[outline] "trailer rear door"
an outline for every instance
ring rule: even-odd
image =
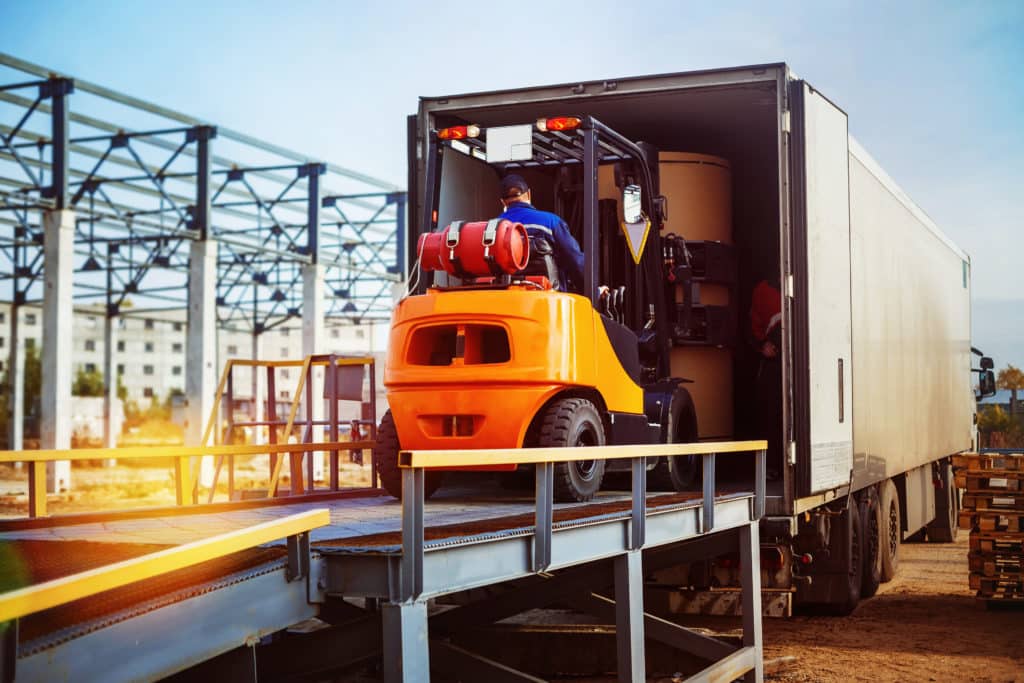
[[[797,454],[797,495],[811,495],[849,483],[853,457],[851,364],[852,360],[850,257],[849,171],[847,115],[804,81],[793,81],[790,92],[792,127],[791,145],[794,290],[793,310],[794,408],[793,412]]]

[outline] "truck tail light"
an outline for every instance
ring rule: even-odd
[[[439,130],[437,134],[439,139],[444,140],[458,140],[468,138],[477,138],[480,134],[480,127],[476,125],[465,125],[463,126],[455,126],[446,128]]]
[[[568,116],[566,117],[558,117],[538,119],[536,124],[538,129],[543,132],[552,131],[562,131],[573,130],[579,127],[582,122],[580,118]]]

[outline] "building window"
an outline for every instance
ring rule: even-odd
[[[29,313],[25,315],[25,325],[37,325],[37,315],[34,313]]]
[[[280,399],[289,400],[290,398],[290,392],[288,391],[280,391],[279,393],[279,397]]]
[[[182,343],[173,343],[172,346],[172,351],[178,353],[182,352],[183,351],[183,347]]]
[[[84,366],[84,371],[87,373],[92,373],[96,372],[96,365],[93,363],[86,363]]]
[[[6,319],[6,314],[2,312],[0,312],[0,324],[4,323]]]
[[[334,328],[332,329],[331,330],[331,337],[336,339],[340,337],[340,331],[338,328]]]
[[[356,329],[355,332],[355,337],[358,339],[364,339],[365,337],[365,330],[361,329]]]
[[[127,329],[127,320],[123,317],[119,317],[117,321],[117,327],[122,330]]]
[[[227,348],[227,354],[232,355],[237,355],[238,353],[238,346],[236,345],[228,345]]]
[[[147,330],[153,330],[154,328],[154,320],[148,318],[144,320],[144,328]]]
[[[175,322],[174,324],[173,322],[173,330],[176,331],[182,331],[183,329],[183,323],[179,322]]]
[[[152,398],[154,395],[154,391],[152,387],[144,387],[143,392],[144,397],[148,398]]]
[[[154,374],[154,366],[152,365],[144,365],[143,368],[143,373],[144,375],[148,375],[150,376]]]
[[[122,352],[126,351],[125,350],[125,342],[123,341],[118,341],[117,344],[117,351]]]
[[[25,338],[25,349],[34,349],[36,346],[36,339],[32,338]]]
[[[176,376],[180,376],[182,373],[182,367],[180,366],[173,366],[172,369],[172,375]]]
[[[95,351],[96,347],[95,340],[85,340],[84,347],[86,351]]]
[[[5,344],[5,341],[3,337],[0,337],[0,348],[3,348]]]
[[[90,328],[96,328],[96,325],[97,321],[95,316],[87,316],[87,326]]]
[[[4,362],[2,361],[0,361],[0,371],[1,373],[4,369]]]
[[[116,370],[118,375],[123,375],[125,371],[125,365],[123,364],[118,364]]]
[[[144,346],[146,352],[153,352],[154,350],[154,343],[150,342],[146,342]]]
[[[285,337],[289,336],[290,329],[286,328],[282,328],[280,331],[280,336]]]
[[[290,373],[288,369],[285,369],[281,370],[281,378],[285,380],[289,380],[290,378]]]
[[[289,354],[289,349],[286,347],[282,347],[280,350],[280,357],[283,358],[288,358]]]

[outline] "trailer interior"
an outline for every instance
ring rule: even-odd
[[[732,401],[730,433],[699,434],[700,439],[767,438],[775,442],[769,452],[769,509],[784,506],[789,487],[783,462],[781,408],[776,434],[764,434],[764,418],[758,415],[756,382],[762,364],[748,328],[752,289],[761,280],[778,282],[780,269],[780,172],[779,105],[775,80],[752,83],[642,94],[612,95],[553,103],[520,102],[437,113],[429,124],[436,129],[470,124],[484,128],[531,123],[540,118],[589,114],[631,140],[651,144],[661,152],[682,152],[712,155],[727,160],[731,168],[732,237],[736,268],[729,299],[725,331],[707,342],[710,346],[730,351],[732,359]],[[436,225],[441,229],[452,220],[479,220],[499,215],[498,180],[507,171],[506,164],[489,164],[469,146],[455,141],[444,148]],[[582,163],[566,170],[566,166],[514,167],[530,183],[535,207],[560,214],[580,242],[582,218],[580,182]],[[739,483],[754,474],[738,462],[722,466],[721,476]],[[670,199],[668,225],[686,237],[686,230],[671,224],[674,208]],[[695,397],[696,411],[701,412],[700,397]],[[770,366],[781,374],[778,361]],[[601,197],[619,196],[606,193],[603,187]]]

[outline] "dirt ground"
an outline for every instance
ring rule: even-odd
[[[967,532],[961,532],[957,544],[903,544],[899,574],[891,583],[883,584],[874,598],[862,602],[852,615],[844,618],[799,616],[786,620],[764,620],[765,660],[794,655],[797,663],[767,680],[828,682],[853,681],[947,681],[1024,682],[1024,610],[994,610],[977,601],[968,587]]]

